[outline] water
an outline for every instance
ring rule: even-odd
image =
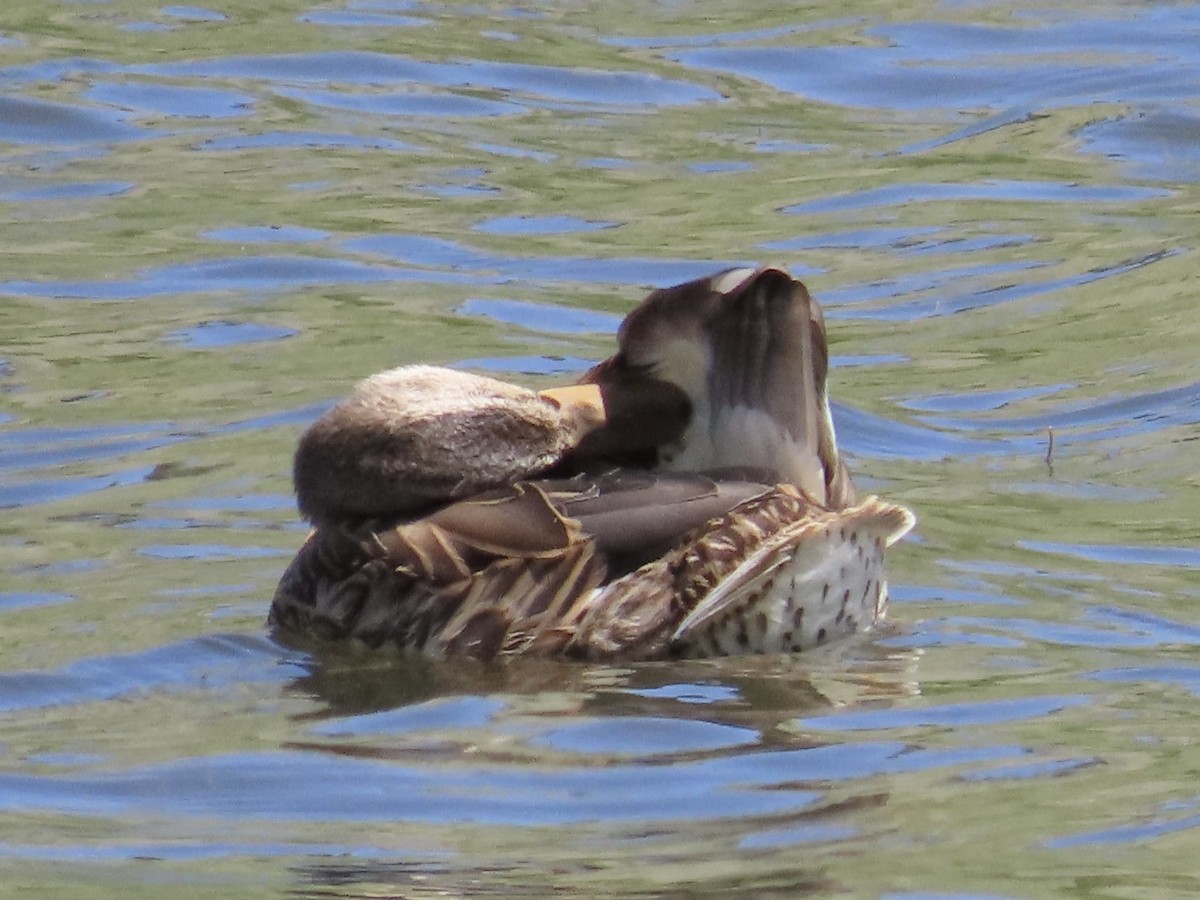
[[[1195,717],[1200,689],[1200,328],[1195,257],[1200,229],[1200,6],[1188,3],[787,5],[748,3],[438,5],[392,0],[196,5],[8,0],[0,30],[0,891],[47,897],[530,896],[1192,897],[1200,893]],[[649,288],[760,260],[786,264],[824,300],[831,329],[837,425],[861,485],[917,509],[919,530],[892,555],[893,624],[873,636],[808,655],[614,667],[527,660],[505,667],[291,651],[271,643],[262,624],[275,581],[304,535],[290,497],[289,458],[299,431],[362,375],[403,362],[457,363],[537,386],[563,380],[608,353],[619,317]]]

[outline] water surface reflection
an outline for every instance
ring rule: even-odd
[[[0,853],[11,881],[57,896],[236,893],[240,896],[1007,896],[1195,896],[1197,628],[1196,326],[1198,5],[917,5],[900,9],[710,4],[587,7],[285,2],[254,10],[96,6],[50,23],[42,4],[14,0],[0,38],[0,203],[4,203],[0,363]],[[764,260],[788,265],[824,301],[830,324],[836,423],[860,484],[916,507],[922,525],[893,559],[893,625],[866,639],[805,656],[608,667],[533,661],[497,666],[276,647],[262,624],[275,579],[305,534],[292,506],[289,463],[297,433],[362,375],[407,361],[447,363],[540,384],[567,378],[609,353],[615,325],[646,289]]]

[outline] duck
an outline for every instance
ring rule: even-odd
[[[314,527],[277,585],[268,625],[285,644],[348,642],[439,656],[462,655],[487,660],[525,655],[595,660],[643,660],[804,651],[874,627],[887,613],[884,553],[914,527],[911,510],[873,495],[858,500],[845,459],[839,452],[827,394],[828,350],[823,312],[803,284],[780,267],[735,268],[650,293],[620,324],[616,352],[572,384],[538,391],[472,373],[426,365],[404,366],[371,376],[304,431],[296,450],[293,472],[299,510]]]

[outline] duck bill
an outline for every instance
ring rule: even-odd
[[[539,395],[570,412],[584,425],[582,439],[571,455],[578,460],[601,459],[624,464],[639,464],[651,467],[656,463],[658,447],[680,439],[690,420],[691,406],[686,394],[675,385],[643,374],[629,367],[617,356],[603,362],[586,375],[583,383],[544,390]]]
[[[539,397],[550,402],[575,417],[582,425],[585,432],[603,428],[607,424],[608,416],[604,396],[598,384],[575,384],[566,386],[547,389],[538,392]]]

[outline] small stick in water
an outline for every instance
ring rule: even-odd
[[[1048,444],[1046,458],[1046,465],[1052,469],[1053,465],[1054,438],[1054,434],[1052,426],[1047,426]]]

